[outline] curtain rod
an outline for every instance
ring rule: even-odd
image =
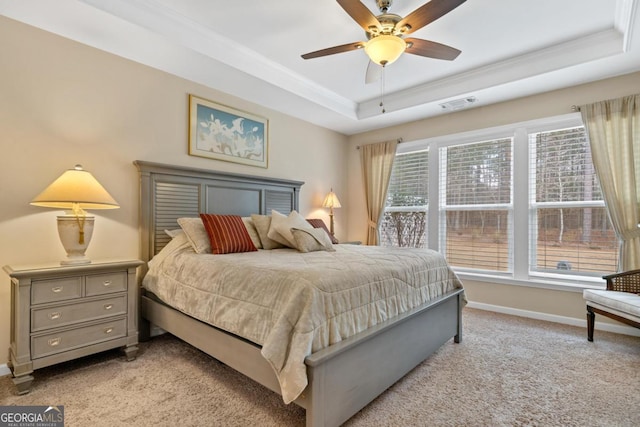
[[[404,142],[402,137],[401,137],[397,139],[398,144],[402,143]],[[361,146],[359,145],[355,147],[357,148],[355,149],[359,150]]]

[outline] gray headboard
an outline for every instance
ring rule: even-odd
[[[273,209],[285,214],[298,209],[300,188],[305,182],[219,172],[203,169],[166,165],[138,160],[134,162],[139,171],[140,181],[140,216],[141,256],[144,261],[148,261],[164,247],[170,239],[163,230],[179,228],[177,219],[183,217],[196,217],[201,213],[231,214],[247,216],[253,213],[268,214]]]

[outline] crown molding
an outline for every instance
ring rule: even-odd
[[[629,51],[632,37],[634,17],[638,6],[638,0],[617,0],[616,5],[614,23],[614,27],[624,35],[623,50],[625,52]]]

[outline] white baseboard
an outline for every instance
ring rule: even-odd
[[[580,319],[569,317],[518,309],[502,306],[488,304],[469,301],[467,305],[468,307],[482,310],[495,312],[523,317],[547,321],[581,327],[585,328],[585,337],[586,335],[586,314],[584,319]],[[595,321],[595,330],[599,330],[633,336],[640,336],[640,329],[635,328],[622,324],[619,325]]]
[[[0,364],[0,377],[8,375],[12,374],[11,373],[10,369],[9,369],[7,364]]]

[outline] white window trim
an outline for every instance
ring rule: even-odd
[[[595,277],[586,277],[582,280],[554,280],[551,278],[546,279],[541,277],[534,277],[524,280],[514,279],[516,278],[490,274],[492,275],[460,271],[454,268],[454,269],[461,280],[467,280],[497,284],[531,287],[536,288],[566,291],[580,293],[585,289],[603,289],[606,285],[603,279]]]
[[[513,259],[513,267],[509,273],[467,271],[461,268],[453,268],[461,278],[481,282],[486,282],[579,292],[589,288],[603,288],[606,282],[600,277],[580,276],[580,277],[549,273],[537,273],[533,275],[529,273],[529,177],[529,173],[514,173],[513,188],[513,228],[514,232]],[[397,153],[405,153],[428,149],[434,154],[429,156],[429,206],[440,206],[439,200],[442,196],[439,192],[440,161],[439,150],[444,147],[495,139],[513,138],[513,170],[529,170],[529,134],[565,128],[584,126],[580,113],[571,113],[563,115],[512,124],[405,142],[398,146]],[[428,230],[427,246],[434,250],[440,250],[440,208],[430,210],[427,220]],[[603,206],[595,202],[593,206]]]

